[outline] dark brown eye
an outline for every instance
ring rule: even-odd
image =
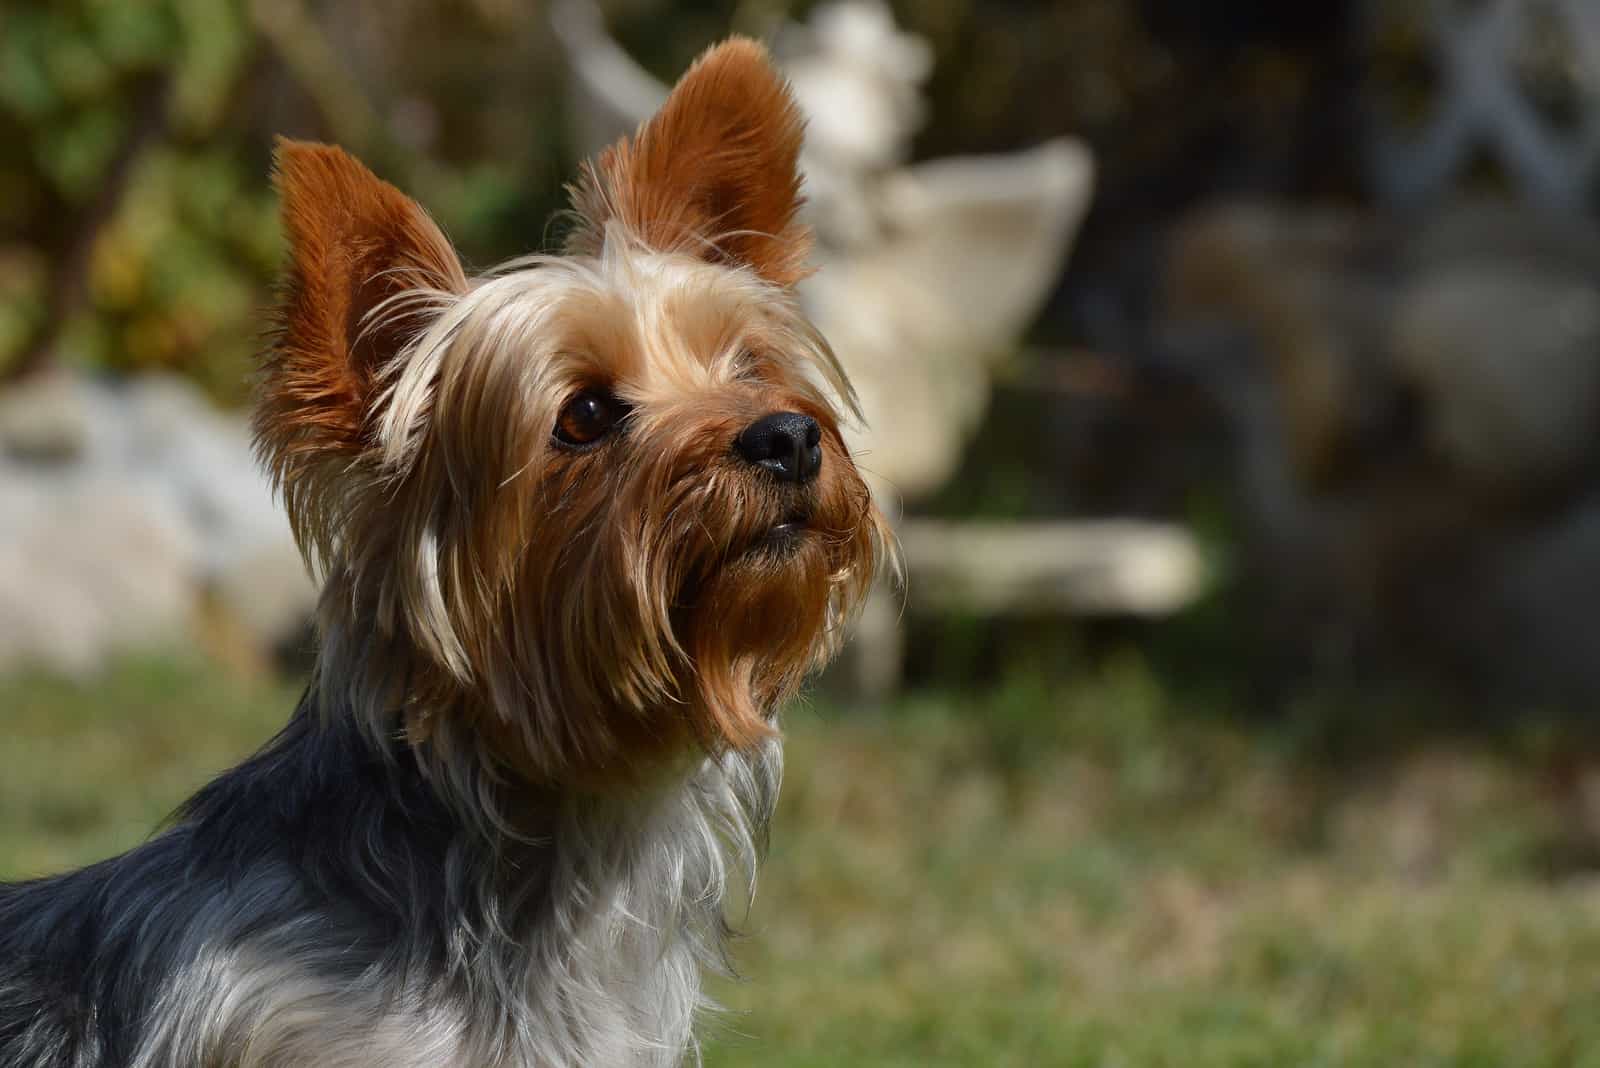
[[[599,390],[584,390],[569,398],[559,413],[553,435],[559,442],[571,446],[582,446],[594,444],[614,429],[628,410],[623,403],[607,392]]]

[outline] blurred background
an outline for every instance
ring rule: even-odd
[[[129,847],[206,778],[259,745],[287,716],[310,659],[313,590],[251,455],[243,411],[282,247],[268,175],[274,134],[338,141],[423,202],[477,267],[560,242],[564,186],[579,160],[633,127],[702,47],[733,30],[770,41],[810,117],[805,167],[821,270],[800,295],[856,379],[869,420],[853,442],[906,547],[908,589],[875,598],[846,657],[788,717],[792,762],[751,931],[705,1057],[711,1065],[1600,1065],[1600,652],[1591,618],[1600,590],[1600,6],[1589,0],[1055,0],[804,3],[779,0],[0,0],[0,879],[45,874]]]

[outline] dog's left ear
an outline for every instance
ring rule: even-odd
[[[788,87],[758,42],[735,37],[705,52],[678,83],[658,113],[635,133],[600,154],[573,192],[574,206],[586,222],[571,242],[575,250],[594,254],[600,251],[608,221],[618,222],[652,249],[689,252],[707,260],[747,266],[778,286],[791,286],[809,273],[804,263],[810,250],[810,231],[794,219],[801,202],[798,163],[803,137],[803,119]]]

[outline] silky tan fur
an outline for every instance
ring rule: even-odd
[[[734,39],[701,57],[655,118],[588,168],[573,193],[580,221],[564,256],[533,256],[472,279],[423,209],[335,147],[282,142],[277,175],[290,251],[276,337],[264,363],[256,439],[309,563],[323,579],[318,666],[290,725],[260,753],[203,789],[144,847],[79,872],[0,888],[0,1064],[22,1068],[514,1068],[677,1064],[693,1047],[702,968],[724,966],[724,899],[737,868],[752,876],[781,775],[776,710],[836,648],[845,622],[892,551],[886,529],[838,433],[854,402],[841,369],[794,301],[809,242],[796,218],[801,121],[759,45]],[[820,424],[822,469],[811,482],[782,481],[736,454],[739,431],[775,411],[803,412]],[[563,405],[580,390],[606,390],[627,407],[621,425],[591,447],[562,446],[551,434]],[[806,522],[798,538],[773,536],[798,516]]]

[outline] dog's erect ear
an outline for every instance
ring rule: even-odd
[[[734,38],[705,52],[678,83],[658,113],[635,133],[600,154],[573,192],[574,206],[587,224],[573,237],[574,250],[598,253],[607,222],[616,220],[651,248],[691,252],[709,260],[748,266],[773,283],[788,287],[807,275],[810,232],[794,220],[801,201],[798,162],[803,136],[803,119],[786,83],[773,67],[764,48],[750,39]]]
[[[408,290],[458,294],[467,287],[463,269],[449,242],[421,207],[338,147],[280,139],[276,153],[276,179],[289,255],[276,339],[266,357],[256,417],[257,443],[295,513],[304,473],[328,460],[345,464],[367,444],[383,367],[421,327],[417,308],[384,303]]]

